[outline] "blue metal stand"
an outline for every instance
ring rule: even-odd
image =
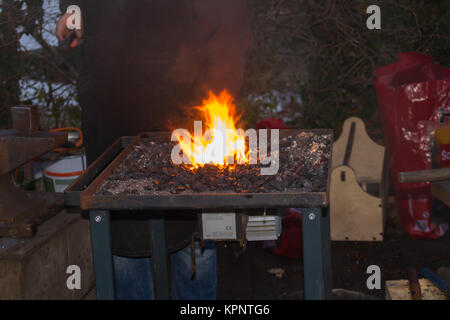
[[[302,210],[303,230],[304,283],[305,300],[331,299],[331,278],[330,221],[328,208],[306,208]],[[110,211],[90,211],[90,219],[97,297],[100,300],[114,299],[114,280],[110,233]],[[154,286],[155,299],[165,300],[170,298],[169,273],[169,265],[165,237],[164,220],[162,216],[149,221],[151,238]]]
[[[304,271],[304,287],[306,300],[331,299],[331,253],[330,230],[330,223],[329,210],[326,208],[306,208],[302,209],[303,247]]]
[[[110,227],[110,215],[109,211],[90,211],[90,223],[92,247],[93,251],[94,265],[97,299],[102,300],[111,300],[115,298],[114,287],[114,276],[111,246]]]
[[[149,220],[150,228],[151,245],[152,255],[153,278],[155,299],[158,300],[168,300],[170,296],[169,293],[169,273],[168,254],[166,246],[165,231],[165,223],[163,217],[161,217]]]

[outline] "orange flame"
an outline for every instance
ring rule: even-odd
[[[194,122],[194,136],[190,135],[190,139],[184,139],[179,136],[177,137],[180,147],[184,154],[189,160],[194,169],[209,164],[217,165],[221,167],[236,163],[240,164],[247,163],[248,161],[244,130],[240,129],[236,129],[236,124],[239,118],[235,113],[236,109],[231,96],[225,89],[217,96],[210,90],[208,98],[203,101],[201,106],[195,108],[200,111],[202,122]],[[203,124],[205,128],[205,134],[203,134]]]

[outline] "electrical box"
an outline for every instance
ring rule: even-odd
[[[237,222],[236,213],[232,212],[232,213],[201,213],[202,229],[202,238],[206,240],[238,240]]]
[[[199,215],[200,229],[200,237],[205,240],[226,241],[242,241],[246,239],[248,241],[256,241],[277,240],[281,233],[281,215],[250,215],[246,213],[226,212],[205,212]]]

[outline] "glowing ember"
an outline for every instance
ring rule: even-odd
[[[213,92],[209,92],[209,97],[201,103],[203,105],[195,108],[200,111],[202,121],[194,121],[194,136],[188,133],[189,139],[185,136],[177,135],[178,142],[183,153],[190,161],[191,165],[195,168],[209,164],[213,164],[219,166],[224,166],[236,163],[241,164],[248,163],[247,150],[245,140],[245,133],[243,129],[236,129],[236,124],[239,118],[235,113],[235,108],[232,97],[225,89],[217,97]],[[203,124],[206,130],[204,135],[202,134],[203,130]]]

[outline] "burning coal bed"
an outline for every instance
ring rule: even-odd
[[[331,149],[331,135],[319,134],[307,132],[301,132],[295,135],[280,138],[280,152],[279,171],[274,175],[261,175],[262,164],[247,164],[227,166],[206,165],[195,169],[188,165],[174,165],[170,157],[172,149],[175,143],[156,141],[144,136],[134,149],[106,180],[96,193],[102,195],[147,195],[207,193],[263,193],[296,191],[297,192],[326,192]]]

